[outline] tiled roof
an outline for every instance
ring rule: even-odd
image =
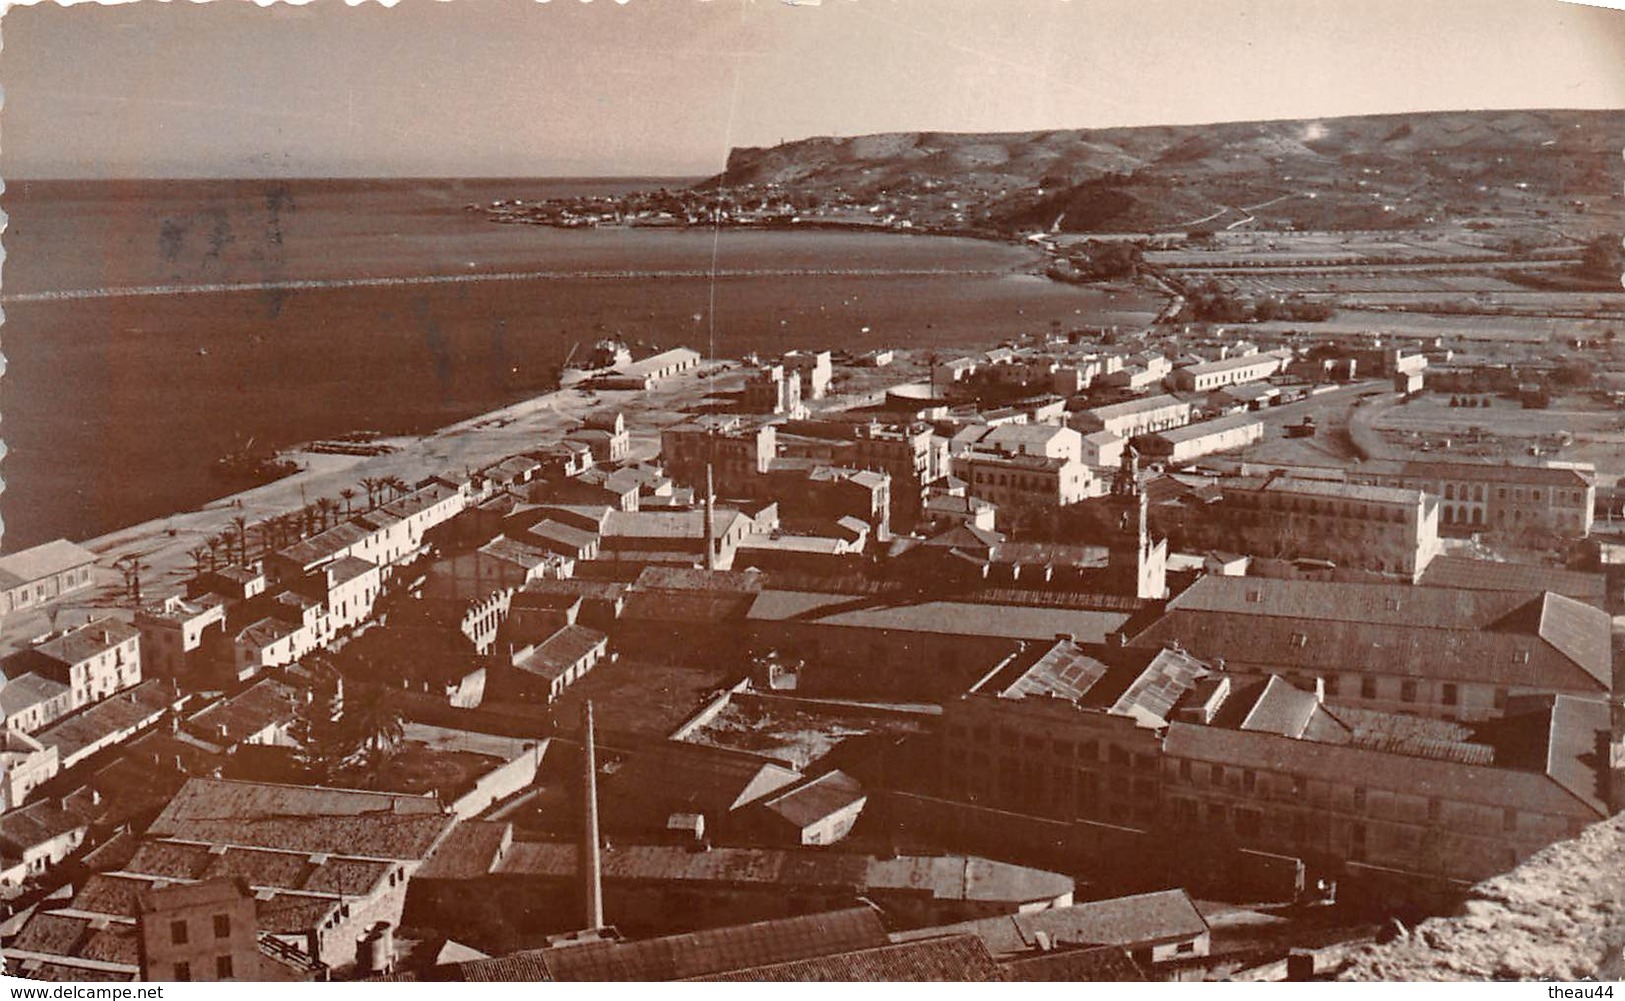
[[[1208,575],[1169,602],[1168,609],[1288,618],[1378,623],[1388,626],[1425,626],[1435,628],[1483,628],[1535,597],[1535,593],[1494,593],[1436,588],[1418,588],[1402,584],[1351,584],[1316,581]]]
[[[1422,586],[1476,590],[1501,590],[1523,592],[1549,591],[1589,603],[1598,603],[1605,599],[1607,587],[1605,575],[1527,564],[1510,563],[1439,554],[1430,562],[1419,581]]]
[[[1534,637],[1469,628],[1445,629],[1363,622],[1329,621],[1174,609],[1130,641],[1137,647],[1156,647],[1174,643],[1209,662],[1225,660],[1233,670],[1301,671],[1312,674],[1339,671],[1407,675],[1509,687],[1573,691],[1608,690],[1610,669],[1601,663],[1581,664]]]
[[[606,642],[607,637],[599,631],[578,625],[566,625],[535,647],[529,656],[513,665],[520,670],[538,675],[550,681],[555,680],[580,663]]]
[[[219,700],[189,717],[186,722],[187,730],[207,740],[234,744],[259,733],[272,726],[289,724],[297,715],[298,707],[303,701],[302,692],[267,677],[238,694]]]
[[[112,649],[129,640],[139,636],[139,631],[131,624],[109,617],[101,617],[64,635],[34,647],[34,652],[70,665],[79,663]]]
[[[0,712],[8,717],[23,712],[32,707],[60,697],[71,690],[66,685],[32,672],[26,672],[14,677],[5,679],[0,688]]]
[[[1439,460],[1414,459],[1395,464],[1401,476],[1446,480],[1475,480],[1579,488],[1593,485],[1594,471],[1585,467],[1571,468],[1504,463],[1479,463]]]
[[[102,700],[61,719],[35,735],[42,744],[57,747],[62,758],[66,760],[114,733],[147,725],[155,721],[176,702],[176,695],[166,682],[149,680],[113,694]]]
[[[887,944],[885,931],[876,912],[868,906],[713,929],[634,942],[576,946],[544,950],[540,956],[554,981],[670,981],[698,977],[752,966],[799,960]]]
[[[1021,982],[1137,982],[1147,980],[1144,972],[1121,947],[1103,946],[1046,953],[1010,960],[1002,963],[1002,970],[1007,980]]]
[[[371,573],[378,572],[380,568],[375,564],[361,558],[352,556],[344,556],[327,565],[324,570],[334,587]]]
[[[20,857],[24,851],[33,849],[55,838],[75,830],[88,827],[91,819],[88,813],[78,808],[78,804],[71,802],[65,810],[57,799],[45,799],[0,815],[0,847],[9,857]]]
[[[1379,789],[1427,789],[1442,799],[1501,808],[1507,806],[1588,821],[1604,815],[1545,774],[1357,746],[1287,738],[1271,734],[1171,721],[1164,739],[1164,752],[1168,757],[1202,760],[1230,767],[1276,772],[1346,786],[1352,776],[1359,776],[1367,787]]]
[[[711,591],[650,591],[636,590],[629,593],[621,619],[627,622],[659,622],[695,625],[744,619],[758,596],[747,592]]]
[[[355,520],[339,524],[317,535],[279,550],[277,555],[302,566],[313,566],[328,560],[371,537],[375,530],[364,527]]]
[[[1003,980],[1000,969],[977,938],[968,934],[942,938],[890,945],[829,956],[762,966],[695,979],[712,981],[757,982],[995,982]]]
[[[637,577],[636,587],[649,590],[716,591],[742,593],[757,593],[763,588],[762,574],[740,571],[721,571],[685,568],[649,567],[642,570]]]
[[[1343,482],[1282,477],[1273,477],[1258,486],[1259,491],[1281,494],[1288,494],[1385,504],[1418,505],[1423,497],[1422,491],[1402,488],[1354,484]]]
[[[425,858],[456,820],[442,813],[438,801],[423,797],[361,791],[212,779],[191,778],[148,829],[150,835],[204,842],[369,858],[411,860]]]
[[[303,626],[288,622],[282,619],[268,616],[257,621],[239,631],[235,636],[235,640],[253,649],[264,649],[301,630]]]
[[[455,827],[437,848],[432,856],[414,874],[415,879],[470,879],[486,875],[494,869],[503,851],[512,838],[511,824],[486,821],[464,821]]]

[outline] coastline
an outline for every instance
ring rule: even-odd
[[[659,454],[659,428],[682,419],[683,413],[716,392],[739,388],[744,377],[733,361],[709,360],[693,371],[672,377],[649,391],[558,389],[449,424],[421,436],[379,438],[395,450],[376,456],[349,456],[291,450],[281,454],[297,459],[306,468],[269,483],[210,500],[201,507],[121,528],[79,543],[97,555],[92,589],[51,607],[61,614],[57,629],[86,618],[115,613],[127,617],[133,613],[123,573],[114,563],[133,557],[140,563],[143,602],[168,594],[192,572],[190,550],[233,526],[235,517],[245,517],[250,525],[327,496],[338,501],[340,489],[358,487],[362,477],[398,476],[411,482],[440,473],[473,471],[557,438],[580,423],[588,413],[605,407],[625,413],[632,438],[632,459],[645,459]],[[54,618],[43,609],[5,617],[0,653],[17,649],[29,639],[51,630]]]

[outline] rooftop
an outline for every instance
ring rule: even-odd
[[[606,642],[607,637],[599,631],[578,625],[566,625],[535,647],[529,655],[516,661],[514,666],[520,670],[538,675],[550,681],[560,678]]]
[[[442,813],[441,804],[434,798],[353,790],[216,779],[191,778],[148,829],[149,835],[209,843],[366,858],[409,860],[424,859],[456,820]]]
[[[822,957],[756,967],[695,979],[738,982],[998,982],[1004,979],[1001,970],[975,936],[959,935],[928,940],[900,943]]]
[[[58,539],[27,549],[0,557],[0,587],[9,588],[37,581],[74,568],[94,564],[96,558],[93,553],[67,540]]]
[[[857,780],[837,769],[776,794],[762,802],[763,807],[799,829],[820,821],[865,799],[866,792]]]
[[[66,664],[77,664],[99,655],[139,636],[139,631],[131,624],[109,617],[102,617],[35,647],[35,652]]]
[[[1189,403],[1167,393],[1128,400],[1115,404],[1092,408],[1086,412],[1101,420],[1105,420],[1169,408],[1180,408],[1189,409]]]
[[[1262,420],[1249,413],[1240,413],[1162,430],[1154,433],[1153,436],[1170,445],[1198,439],[1211,435],[1225,433],[1238,429],[1254,425],[1262,426]]]
[[[1126,613],[935,600],[906,600],[893,595],[871,596],[764,590],[751,606],[749,616],[752,621],[803,621],[835,626],[1016,639],[1053,640],[1057,635],[1071,634],[1080,642],[1100,642],[1129,618]]]
[[[995,957],[1015,955],[1041,949],[1040,935],[1047,937],[1050,947],[1111,946],[1133,949],[1197,938],[1209,932],[1209,926],[1184,890],[1174,889],[1089,902],[1021,914],[996,917],[892,934],[893,941],[914,941],[953,933],[975,935]]]
[[[177,701],[177,695],[166,682],[151,679],[115,693],[54,723],[35,735],[42,744],[56,747],[65,762],[115,734],[152,724]]]

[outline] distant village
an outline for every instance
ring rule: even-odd
[[[48,614],[53,628],[4,660],[0,704],[0,939],[7,973],[38,980],[1109,980],[1302,979],[1330,974],[1353,951],[1625,807],[1625,714],[1618,713],[1611,624],[1625,597],[1594,469],[1549,457],[1382,453],[1358,418],[1377,406],[1421,406],[1452,359],[1434,346],[1369,337],[1333,348],[1220,329],[1173,342],[1101,331],[1054,332],[964,355],[800,350],[725,366],[682,348],[633,362],[613,346],[586,382],[599,404],[578,428],[485,468],[361,483],[342,498],[217,536],[174,594],[131,585],[87,624],[59,624],[53,611],[89,591],[98,556],[66,539],[0,558],[0,610]],[[631,429],[620,402],[703,374],[705,403],[668,427]],[[1249,458],[1259,445],[1297,441],[1297,461]],[[635,429],[659,435],[658,455],[632,447]],[[1493,407],[1540,406],[1513,386]]]

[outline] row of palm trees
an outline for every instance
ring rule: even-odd
[[[356,513],[354,502],[361,493],[350,486],[337,491],[342,502],[325,496],[295,511],[272,516],[250,526],[245,515],[234,516],[232,526],[208,538],[188,551],[197,572],[249,562],[251,532],[256,538],[256,552],[261,556],[325,531]],[[360,481],[367,495],[367,512],[411,492],[412,486],[399,476],[365,477]]]

